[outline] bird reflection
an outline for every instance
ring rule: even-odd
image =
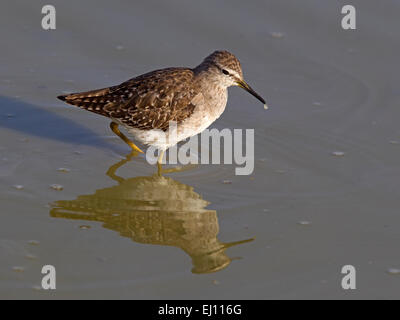
[[[103,227],[118,232],[121,236],[130,238],[137,243],[147,244],[173,246],[183,249],[191,258],[193,266],[192,272],[199,274],[217,272],[227,267],[233,260],[225,253],[226,249],[232,246],[252,241],[251,239],[227,243],[220,242],[217,237],[219,230],[217,211],[205,209],[209,203],[205,200],[189,186],[167,177],[158,175],[125,179],[117,175],[116,171],[132,158],[133,154],[109,168],[107,175],[119,184],[115,186],[97,190],[94,194],[78,196],[76,200],[61,200],[53,203],[50,213],[51,217],[103,222]]]

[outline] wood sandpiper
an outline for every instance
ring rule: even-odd
[[[144,152],[118,130],[119,125],[124,126],[136,140],[145,145],[152,145],[160,150],[158,162],[160,168],[164,151],[179,142],[203,131],[219,118],[225,109],[228,97],[227,88],[231,86],[238,86],[244,89],[261,101],[266,108],[265,100],[252,89],[244,80],[240,62],[234,55],[227,51],[216,51],[205,58],[201,64],[194,68],[169,68],[153,71],[133,78],[119,85],[101,89],[59,96],[58,98],[65,102],[112,119],[110,129],[135,151]],[[169,139],[168,134],[171,123],[176,124],[175,139]]]

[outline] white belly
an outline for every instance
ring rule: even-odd
[[[193,101],[196,106],[191,116],[176,126],[172,125],[168,131],[163,131],[158,129],[148,130],[141,130],[133,128],[128,128],[130,134],[139,142],[146,145],[151,145],[159,149],[165,150],[181,141],[191,137],[200,133],[210,126],[213,122],[219,118],[225,109],[227,101],[227,90],[225,89],[217,92],[219,94],[211,96],[198,95]]]

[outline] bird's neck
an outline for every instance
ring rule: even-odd
[[[202,87],[212,87],[219,90],[225,90],[228,88],[224,85],[224,81],[222,81],[220,71],[217,67],[211,64],[204,62],[203,63],[199,65],[195,68],[193,69],[195,81],[199,83]]]

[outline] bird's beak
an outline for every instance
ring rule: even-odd
[[[258,94],[243,80],[239,80],[236,82],[238,86],[244,89],[248,92],[255,97],[265,105],[266,105],[266,103],[264,99]]]

